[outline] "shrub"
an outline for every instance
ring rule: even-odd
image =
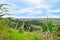
[[[23,34],[24,33],[22,29],[21,28],[18,32],[21,34]]]

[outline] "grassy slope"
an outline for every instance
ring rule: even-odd
[[[15,30],[8,27],[7,26],[6,24],[0,22],[0,40],[44,40],[41,36],[40,38],[40,33],[35,33],[37,32],[33,33],[25,32],[22,34],[19,32]]]
[[[0,40],[45,40],[41,37],[39,32],[29,33],[30,32],[25,32],[22,34],[19,32],[15,30],[8,27],[6,27],[8,26],[0,21]],[[32,26],[36,27],[33,25],[32,25]],[[54,21],[55,22],[58,20]],[[54,38],[54,40],[55,40],[55,39]]]

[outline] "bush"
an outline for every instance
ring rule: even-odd
[[[21,28],[18,32],[21,34],[23,34],[24,33],[22,29]]]

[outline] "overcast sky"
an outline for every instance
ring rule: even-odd
[[[10,12],[9,13],[13,15],[9,15],[16,18],[46,18],[48,14],[49,19],[50,18],[60,18],[60,0],[1,0],[1,2],[6,3],[12,6],[6,6],[9,8]],[[3,16],[6,17],[8,16]]]

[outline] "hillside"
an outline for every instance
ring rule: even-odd
[[[0,24],[0,40],[44,40],[40,35],[40,33],[36,32],[38,33],[35,32],[31,32],[33,33],[29,32],[24,32],[10,28],[5,24],[1,22],[3,21],[0,20],[1,21]],[[22,34],[21,35],[21,33],[22,33]]]
[[[47,20],[47,19],[42,19],[40,18],[40,19],[32,19],[30,20],[30,19],[18,19],[18,20],[15,19],[15,20],[12,19],[12,20],[9,19],[9,20],[5,18],[5,19],[3,18],[3,19],[0,19],[0,40],[45,40],[45,38],[44,37],[43,38],[41,34],[44,34],[41,32],[42,31],[42,28],[44,26],[44,28],[46,27],[44,25],[42,26],[42,24],[41,23]],[[55,26],[58,24],[58,23],[60,24],[60,23],[59,23],[60,21],[59,21],[60,19],[51,19],[54,22],[54,24],[56,24]],[[53,36],[54,40],[57,40],[55,36],[56,34],[55,34],[56,33],[55,31],[57,31],[58,26],[57,27],[54,27],[55,29],[53,29],[55,33],[54,33],[55,35]],[[23,28],[22,30],[21,27],[23,25],[23,23],[25,23],[23,27],[27,27],[26,29]],[[18,25],[16,29],[14,27],[15,27],[17,22],[19,22]],[[7,25],[8,21],[10,20],[10,22],[9,25]],[[31,29],[28,29],[28,27]],[[23,30],[24,29],[24,31]],[[15,26],[14,26],[15,25]],[[45,29],[44,29],[45,30]],[[55,29],[56,29],[56,30]],[[59,34],[59,33],[58,34]]]

